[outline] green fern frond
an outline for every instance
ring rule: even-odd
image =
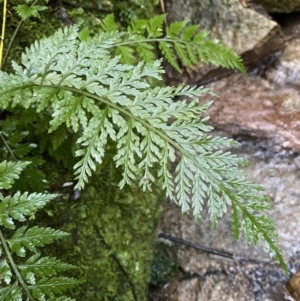
[[[115,36],[118,32],[112,15],[108,15],[102,22],[102,28],[104,32],[109,33],[115,37],[113,48],[116,48],[116,53],[121,55],[121,62],[132,64],[136,62],[136,58],[132,52],[134,48],[137,55],[146,62],[153,62],[155,58],[154,54],[155,44],[157,44],[165,59],[179,72],[181,72],[178,62],[178,59],[185,65],[191,68],[201,63],[199,62],[210,63],[227,68],[235,68],[243,72],[245,71],[244,67],[240,58],[231,50],[226,47],[217,39],[207,39],[208,32],[200,32],[199,25],[187,25],[188,21],[181,21],[172,23],[166,29],[166,35],[163,37],[163,28],[166,15],[162,15],[156,16],[149,20],[133,20],[128,28],[128,32],[120,32],[118,37]]]
[[[23,169],[24,169],[31,163],[29,162],[17,162],[5,161],[7,160],[0,162],[0,189],[9,189],[15,181],[15,180],[19,178],[19,176]],[[3,200],[0,204],[0,208],[3,204]],[[0,212],[4,211],[0,209]]]
[[[53,295],[62,295],[65,291],[74,287],[77,285],[82,283],[82,281],[79,281],[71,278],[63,277],[53,277],[49,279],[48,278],[44,278],[38,281],[29,287],[30,290],[34,298],[37,298],[37,300],[45,300],[45,297],[48,296],[53,298]]]
[[[210,104],[199,105],[198,97],[210,92],[206,89],[186,86],[172,87],[151,87],[149,83],[151,79],[160,80],[163,72],[160,61],[146,64],[141,62],[135,66],[122,64],[119,57],[110,58],[109,48],[121,46],[118,41],[123,34],[111,32],[102,33],[87,41],[79,41],[77,26],[58,31],[54,36],[36,43],[28,49],[22,59],[22,66],[14,63],[15,74],[0,73],[0,93],[3,98],[2,107],[6,108],[10,105],[17,106],[43,108],[52,113],[49,131],[55,130],[60,126],[65,125],[78,134],[76,157],[81,157],[75,167],[75,172],[78,182],[76,187],[82,189],[93,171],[101,164],[109,139],[116,146],[115,165],[123,167],[123,178],[120,183],[121,187],[139,178],[142,189],[151,189],[151,185],[157,177],[161,177],[166,193],[186,211],[192,208],[195,216],[200,217],[204,202],[208,203],[212,225],[216,226],[217,221],[227,210],[228,205],[240,210],[233,213],[233,232],[243,231],[248,241],[256,244],[258,237],[264,238],[271,251],[275,252],[280,262],[283,262],[282,252],[277,246],[276,231],[265,214],[255,215],[257,211],[261,212],[268,208],[268,200],[263,195],[261,187],[250,182],[246,174],[238,169],[238,165],[245,165],[245,161],[221,149],[236,144],[233,140],[222,138],[214,138],[208,135],[213,128],[206,124],[207,118],[200,117]],[[180,33],[177,41],[169,37],[167,42],[183,46],[181,55],[186,56],[191,64],[193,59],[188,57],[187,48],[205,45],[202,55],[208,60],[226,67],[240,66],[240,60],[216,41],[205,41],[205,34],[195,35],[195,27],[184,29],[185,22],[173,25],[171,32],[175,36]],[[175,160],[176,150],[181,156],[174,175],[170,174],[169,167]],[[149,31],[148,21],[139,23],[138,31],[142,30],[144,25]],[[181,34],[187,39],[192,36],[190,44],[181,38]],[[237,223],[238,214],[245,219]],[[173,101],[178,96],[184,100]],[[249,216],[256,216],[252,220]],[[250,232],[251,227],[256,230]]]
[[[0,300],[22,300],[25,295],[27,300],[34,300],[32,296],[36,297],[39,300],[45,300],[45,296],[51,296],[52,299],[55,294],[61,295],[65,291],[81,282],[70,278],[55,276],[59,273],[73,268],[73,266],[68,264],[63,263],[55,258],[42,257],[38,254],[34,254],[23,263],[16,264],[14,256],[24,257],[27,252],[37,252],[37,247],[42,247],[46,244],[50,243],[54,240],[65,237],[67,234],[61,231],[48,228],[36,227],[29,228],[26,226],[22,226],[15,231],[8,240],[0,229],[0,271],[1,277]],[[12,196],[6,196],[0,195],[0,224],[9,229],[15,229],[15,221],[24,222],[29,215],[35,214],[37,210],[45,206],[51,200],[58,196],[39,193],[30,194],[17,192]],[[28,165],[28,162],[10,162],[4,161],[0,163],[0,177],[1,189],[8,189],[19,176],[21,171]],[[6,229],[5,234],[9,236],[10,231]],[[52,288],[48,287],[49,284],[53,284]]]

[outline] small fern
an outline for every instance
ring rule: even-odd
[[[25,2],[29,3],[32,2],[32,5],[21,4],[14,7],[15,10],[22,19],[24,21],[31,17],[39,17],[39,12],[47,9],[47,6],[37,5],[36,4],[37,1],[30,0]],[[44,2],[46,2],[45,0]]]
[[[277,247],[277,236],[273,220],[262,212],[270,208],[270,200],[263,195],[261,187],[251,182],[246,174],[237,167],[248,163],[223,149],[237,144],[234,140],[207,135],[213,128],[206,124],[207,118],[200,117],[211,103],[199,105],[198,97],[210,91],[201,87],[180,86],[176,87],[151,87],[149,80],[161,80],[161,61],[153,61],[153,42],[158,42],[166,59],[178,69],[176,54],[187,65],[194,65],[199,61],[210,62],[226,67],[234,67],[243,70],[240,59],[232,52],[217,41],[207,39],[205,34],[197,32],[198,26],[186,26],[185,22],[171,24],[165,37],[162,36],[162,22],[166,16],[158,16],[148,21],[142,20],[133,22],[127,32],[118,32],[110,15],[103,22],[103,30],[93,38],[79,41],[77,25],[57,31],[53,36],[35,43],[22,54],[22,65],[13,62],[14,74],[0,73],[1,108],[9,110],[15,107],[33,108],[38,112],[46,111],[51,117],[49,133],[65,126],[78,135],[76,155],[79,159],[74,168],[77,181],[76,188],[83,189],[90,176],[102,162],[108,142],[112,142],[116,148],[114,159],[115,165],[124,168],[120,188],[138,179],[143,190],[151,190],[151,184],[160,178],[167,195],[179,204],[184,212],[189,211],[191,207],[196,218],[200,217],[203,205],[207,201],[212,224],[215,228],[218,219],[226,212],[228,206],[232,206],[232,228],[236,239],[242,230],[248,242],[257,245],[260,237],[265,240],[268,250],[273,253],[285,269],[281,248]],[[170,164],[176,160],[176,151],[180,153],[180,159],[176,167],[175,176],[170,172]],[[134,66],[134,50],[148,63],[141,62]],[[175,102],[174,98],[179,96],[185,100]],[[137,47],[132,51],[127,49],[128,45]],[[115,56],[113,51],[119,51],[120,56]]]
[[[52,300],[72,300],[64,296],[54,297],[57,295],[61,295],[68,289],[73,287],[81,281],[70,278],[57,276],[57,273],[65,271],[75,267],[62,262],[55,258],[43,257],[38,253],[37,247],[42,247],[47,244],[51,243],[55,240],[65,237],[67,234],[61,231],[36,226],[31,228],[26,226],[19,227],[12,235],[11,233],[16,227],[16,221],[21,222],[26,221],[26,217],[33,215],[39,209],[43,207],[50,201],[57,197],[56,195],[44,194],[15,193],[14,195],[5,197],[0,194],[0,224],[4,229],[0,230],[0,252],[1,256],[0,267],[1,278],[0,299],[4,301],[35,300]],[[4,161],[0,163],[0,189],[9,189],[29,162],[12,162]],[[29,253],[33,254],[28,258]]]

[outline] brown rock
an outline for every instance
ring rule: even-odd
[[[286,102],[293,101],[299,98],[299,94],[297,90],[288,87],[279,87],[271,84],[259,77],[247,77],[238,74],[225,78],[221,81],[213,83],[207,86],[219,96],[208,111],[212,124],[215,128],[224,130],[234,136],[247,136],[262,139],[272,147],[279,150],[285,149],[299,151],[300,149],[300,113],[289,113],[286,107]],[[206,97],[207,100],[213,97]]]
[[[236,0],[173,0],[168,9],[168,18],[170,22],[181,20],[189,20],[194,24],[200,24],[202,30],[207,30],[211,32],[211,37],[220,39],[226,46],[233,49],[239,54],[243,56],[244,63],[247,65],[255,64],[263,58],[283,49],[284,45],[284,41],[278,24],[270,19],[267,15],[244,6],[240,2]],[[196,83],[215,76],[215,71],[211,74],[206,74],[211,71],[217,68],[215,67],[209,68],[202,66],[194,72],[192,71],[187,72],[184,77],[177,80]],[[172,78],[171,82],[174,83],[176,75],[169,72],[168,76]],[[222,70],[218,69],[217,74],[227,72],[229,70]],[[231,69],[229,72],[234,73]]]
[[[291,295],[295,300],[296,301],[300,301],[300,268],[295,275],[286,283],[286,287],[289,292]]]

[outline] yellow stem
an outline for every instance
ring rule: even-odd
[[[3,47],[4,45],[4,39],[6,23],[6,16],[7,4],[7,0],[4,0],[3,9],[3,15],[2,30],[0,44],[0,70],[2,66]]]

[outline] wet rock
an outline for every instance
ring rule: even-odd
[[[216,232],[211,229],[208,215],[206,211],[202,215],[200,223],[196,224],[191,215],[183,215],[176,204],[168,202],[163,215],[160,227],[160,231],[186,240],[194,243],[229,252],[249,258],[253,258],[261,262],[260,264],[248,262],[241,263],[198,251],[185,246],[178,246],[177,254],[180,266],[184,272],[193,277],[177,280],[177,287],[181,290],[188,290],[188,296],[193,296],[192,300],[202,301],[225,300],[239,301],[244,300],[267,301],[278,301],[289,300],[288,293],[285,288],[286,278],[283,272],[275,261],[270,260],[261,244],[258,249],[248,245],[242,237],[237,242],[231,234],[230,213],[226,214],[219,223]],[[300,198],[300,170],[299,165],[300,157],[293,155],[284,155],[264,149],[249,142],[231,150],[251,162],[251,166],[246,168],[246,172],[250,175],[251,179],[262,185],[266,190],[266,194],[273,200],[273,209],[269,215],[275,220],[279,235],[280,246],[285,250],[286,260],[290,262],[289,269],[294,272],[300,265],[300,222],[299,218],[300,214],[299,202]],[[178,290],[171,300],[178,301],[189,299],[179,299],[179,295],[184,293]],[[170,282],[170,287],[174,287]],[[192,287],[194,291],[190,292]]]
[[[293,298],[297,301],[300,301],[300,268],[295,275],[287,282],[286,287],[290,293]]]
[[[268,12],[277,13],[288,13],[300,10],[300,0],[287,0],[283,1],[273,0],[253,0],[254,2],[263,6]]]
[[[219,97],[215,99],[214,103],[208,111],[212,124],[215,128],[224,130],[234,137],[247,137],[264,140],[267,146],[279,150],[286,149],[296,151],[300,151],[300,113],[295,113],[291,114],[287,107],[286,103],[296,103],[300,96],[299,91],[292,87],[280,86],[271,83],[260,77],[248,77],[236,74],[226,78],[218,82],[213,83],[207,86],[216,93]],[[200,100],[213,99],[213,97],[205,97]]]
[[[267,71],[266,75],[267,81],[268,79],[271,83],[275,83],[281,87],[285,85],[288,85],[300,88],[300,38],[295,38],[287,43],[286,47],[281,56],[275,67]]]
[[[182,301],[199,300],[198,296],[200,289],[200,282],[198,278],[191,278],[193,279],[185,280],[181,281],[178,286],[178,300]]]

